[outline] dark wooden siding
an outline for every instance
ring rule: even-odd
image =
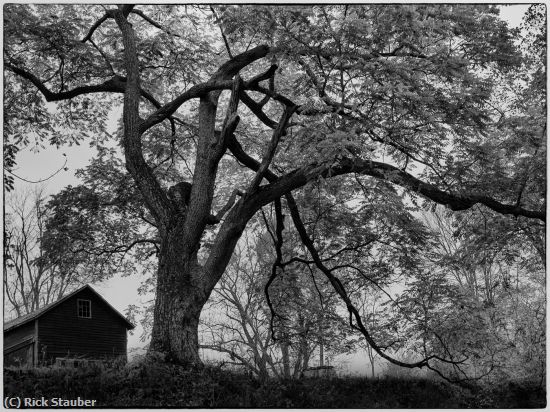
[[[24,346],[15,346],[19,348],[18,349],[10,351],[4,355],[4,367],[14,366],[17,367],[32,367],[34,364],[34,342],[29,343]]]
[[[4,334],[4,340],[3,344],[4,350],[8,349],[12,346],[17,344],[29,337],[34,336],[35,330],[35,321],[33,320],[5,333]]]
[[[82,356],[88,358],[99,359],[107,357],[126,356],[127,332],[125,323],[103,302],[88,290],[84,290],[46,313],[39,319],[38,330],[38,351],[40,360],[51,360],[57,357],[73,357]],[[91,318],[81,318],[77,316],[77,299],[91,300]]]

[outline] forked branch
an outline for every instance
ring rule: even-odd
[[[234,205],[237,195],[244,196],[245,192],[238,189],[234,189],[225,205],[220,209],[216,215],[211,215],[208,221],[209,224],[215,224],[219,223],[224,216],[231,208]]]

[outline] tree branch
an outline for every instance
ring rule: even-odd
[[[139,116],[139,106],[140,86],[139,65],[135,40],[135,35],[131,24],[127,21],[126,17],[131,10],[133,6],[124,5],[114,12],[115,20],[122,34],[124,49],[124,60],[127,78],[124,96],[123,116],[124,132],[123,145],[127,168],[134,179],[151,213],[160,226],[164,226],[168,221],[168,217],[171,210],[171,203],[166,194],[161,187],[153,172],[146,162],[143,156],[140,128],[142,122]]]
[[[268,70],[263,73],[261,73],[250,79],[248,83],[250,87],[254,87],[258,85],[261,82],[265,80],[269,80],[273,78],[275,74],[278,67],[278,65],[274,64],[272,64]]]
[[[235,352],[220,345],[216,345],[200,344],[199,347],[204,349],[208,349],[227,354],[232,358],[239,360],[242,363],[240,364],[246,366],[250,370],[259,376],[259,372],[256,367],[245,359],[245,358],[239,355]]]
[[[239,101],[240,93],[243,84],[242,80],[238,74],[234,79],[229,103],[219,139],[220,146],[222,150],[222,154],[224,150],[225,151],[227,139],[234,133],[239,122],[240,118],[237,114],[238,105]]]
[[[191,99],[200,97],[205,95],[211,91],[225,89],[232,89],[233,83],[230,79],[243,68],[255,61],[266,56],[269,51],[269,46],[262,45],[236,56],[232,59],[222,65],[214,74],[209,81],[194,86],[189,89],[150,115],[141,125],[140,132],[144,132],[154,125],[162,121],[167,117],[172,115],[182,104]]]
[[[94,23],[87,34],[81,41],[83,43],[91,39],[96,29],[98,29],[103,22],[112,17],[112,13],[108,12],[107,12],[98,20]]]
[[[95,85],[90,85],[77,87],[71,90],[57,93],[50,91],[40,79],[33,74],[21,68],[15,66],[8,62],[4,62],[5,66],[14,73],[30,81],[42,94],[48,102],[66,100],[71,99],[80,95],[90,93],[110,92],[123,93],[125,88],[120,76],[116,76],[103,83]]]
[[[210,6],[210,10],[211,10],[215,18],[218,23],[218,26],[225,45],[227,51],[229,56],[232,59],[234,57],[232,53],[226,36],[220,23],[220,20],[216,12],[212,6]]]
[[[103,83],[95,85],[90,85],[77,87],[71,90],[56,93],[51,91],[38,77],[24,69],[15,66],[8,62],[5,62],[5,66],[14,73],[30,81],[42,94],[47,101],[50,102],[69,100],[84,94],[107,92],[124,94],[126,87],[126,77],[116,75]],[[161,103],[156,100],[152,94],[140,87],[140,94],[157,108],[162,107]],[[175,133],[174,118],[168,117],[172,125],[172,132]]]
[[[356,173],[374,177],[403,187],[410,191],[421,195],[437,203],[448,206],[452,210],[456,211],[469,209],[476,204],[480,203],[501,214],[511,214],[515,216],[522,216],[539,219],[545,221],[545,211],[528,210],[514,205],[507,205],[487,196],[479,194],[457,194],[444,191],[429,183],[424,182],[408,173],[394,166],[385,163],[368,160],[343,158],[334,164],[311,164],[295,170],[279,178],[268,185],[261,186],[257,192],[259,207],[319,177],[327,178],[352,173]],[[237,158],[242,162],[244,158],[241,152]],[[249,158],[245,160],[253,166],[256,161],[251,162]],[[230,146],[230,150],[235,147],[234,143]]]
[[[277,127],[277,123],[268,117],[263,111],[261,105],[255,102],[244,90],[241,94],[241,99],[243,102],[257,118],[261,121],[267,126],[272,129],[274,129]]]
[[[306,246],[316,265],[325,275],[337,293],[346,305],[350,315],[350,325],[361,332],[370,346],[382,357],[392,363],[402,367],[411,368],[420,368],[428,365],[429,357],[420,361],[412,363],[402,362],[391,357],[382,350],[372,338],[362,322],[362,320],[358,311],[353,304],[340,280],[333,275],[331,270],[326,267],[322,262],[318,253],[302,222],[297,206],[291,194],[287,194],[285,197],[295,226],[304,245]],[[355,326],[351,321],[353,316],[355,320]]]
[[[248,188],[247,193],[251,194],[258,188],[273,158],[281,136],[285,134],[286,127],[289,121],[296,109],[296,105],[291,107],[287,106],[284,111],[278,124],[272,135],[270,142],[266,148],[262,161],[257,170],[255,175]]]
[[[284,267],[281,265],[282,259],[283,234],[284,226],[284,218],[282,211],[281,202],[279,198],[274,201],[275,209],[276,223],[274,244],[276,253],[276,258],[272,265],[271,274],[264,288],[264,294],[271,314],[270,319],[270,326],[271,336],[274,341],[278,340],[275,335],[274,324],[274,317],[282,317],[277,314],[273,306],[269,293],[269,288],[277,276],[277,267],[284,271]]]
[[[545,221],[546,217],[545,211],[528,210],[518,206],[505,204],[487,196],[478,194],[456,194],[444,191],[431,184],[422,181],[408,173],[394,166],[376,161],[357,159],[344,159],[333,165],[312,164],[293,171],[280,178],[271,172],[266,170],[265,177],[272,184],[259,188],[265,191],[258,196],[270,196],[261,202],[264,205],[290,191],[302,186],[320,176],[326,178],[351,173],[356,173],[370,176],[396,184],[416,193],[420,194],[437,203],[447,205],[450,209],[455,211],[468,209],[476,204],[480,203],[501,214],[508,214],[533,218]],[[259,163],[245,152],[234,136],[229,142],[228,147],[237,160],[253,170],[257,170]],[[274,193],[270,193],[271,189],[276,189]]]
[[[216,224],[220,222],[223,217],[227,212],[232,207],[235,202],[236,197],[237,195],[244,196],[245,192],[242,191],[238,189],[234,189],[230,196],[229,197],[227,203],[220,209],[216,215],[210,217],[208,221],[209,224]]]
[[[314,165],[307,167],[309,172],[304,172],[304,176],[308,175],[312,178],[319,176],[327,177],[350,172],[363,173],[399,184],[407,188],[412,189],[439,203],[448,204],[456,210],[470,207],[477,202],[471,203],[475,200],[505,214],[511,207],[517,213],[515,206],[504,205],[484,196],[474,196],[462,197],[444,192],[431,185],[422,182],[411,175],[398,169],[393,166],[378,162],[366,161],[352,161],[347,158],[334,168],[321,167]],[[350,314],[350,325],[360,331],[371,346],[380,356],[394,364],[408,368],[427,367],[436,370],[428,363],[432,359],[447,363],[454,364],[462,362],[449,360],[433,355],[414,363],[404,363],[389,356],[373,341],[363,323],[357,310],[351,302],[342,284],[323,263],[305,229],[301,220],[297,206],[289,190],[273,190],[287,178],[294,179],[300,172],[294,171],[280,178],[266,169],[265,177],[273,183],[264,187],[266,192],[272,190],[271,195],[285,195],[293,221],[304,244],[308,249],[317,267],[322,271],[346,305]],[[234,137],[230,142],[229,149],[240,162],[253,170],[259,170],[260,164],[246,153]],[[545,216],[543,212],[538,212],[521,210],[519,214],[544,220]],[[310,181],[305,178],[304,182]],[[354,318],[356,325],[352,322]]]
[[[181,38],[181,36],[169,30],[146,15],[141,11],[139,10],[134,9],[130,11],[132,12],[130,13],[135,14],[139,16],[144,20],[151,24],[151,25],[164,32],[173,36]]]

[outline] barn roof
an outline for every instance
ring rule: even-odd
[[[130,322],[118,311],[110,304],[97,292],[89,285],[86,285],[64,296],[60,299],[54,302],[48,304],[30,313],[4,323],[3,331],[6,332],[41,317],[43,315],[51,310],[63,302],[87,289],[88,289],[94,294],[118,316],[126,325],[127,329],[132,329],[136,326]]]

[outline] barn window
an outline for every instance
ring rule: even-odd
[[[91,318],[91,302],[90,300],[86,300],[78,299],[77,302],[78,313],[78,317],[87,318]]]

